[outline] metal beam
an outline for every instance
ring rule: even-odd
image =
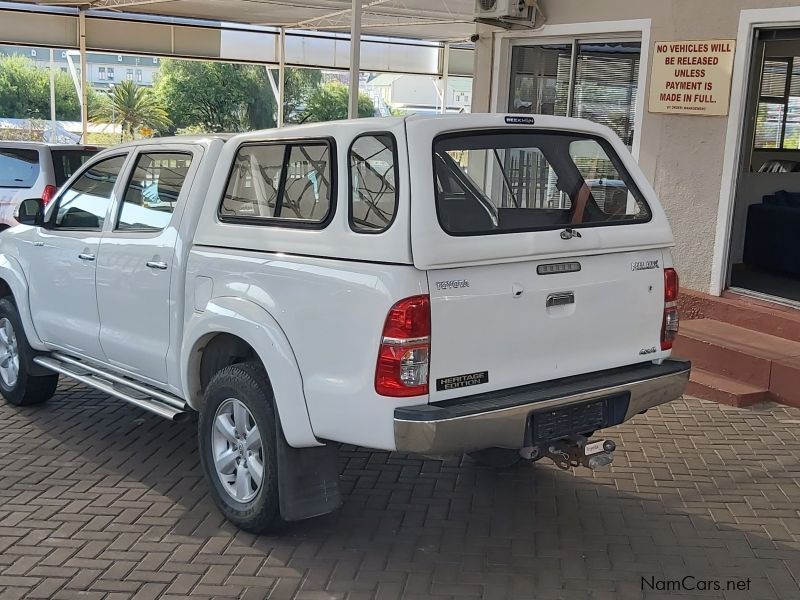
[[[448,20],[423,20],[418,19],[410,21],[373,23],[368,24],[368,29],[383,28],[390,28],[397,27],[438,25],[457,24],[469,24],[473,21],[446,19]],[[328,25],[319,28],[332,31],[335,30],[344,30],[349,29],[351,25],[343,25]],[[449,41],[456,42],[467,41],[467,37],[460,37]],[[403,18],[413,18],[411,17],[400,17]]]
[[[95,0],[90,3],[91,8],[96,9],[119,9],[131,6],[135,6],[151,4],[157,4],[177,1],[175,0]]]
[[[319,16],[300,21],[291,26],[291,28],[303,28],[314,23],[331,19],[338,16],[344,15],[351,12],[352,8],[346,8]],[[367,3],[362,6],[362,12],[366,12],[363,9],[394,1],[392,0],[373,0]]]
[[[361,0],[352,0],[351,20],[349,80],[350,85],[349,92],[349,96],[348,117],[352,119],[358,118],[359,83],[360,79],[360,53],[361,31],[361,19],[362,7]]]

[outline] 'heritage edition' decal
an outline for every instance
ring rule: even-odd
[[[437,391],[444,391],[484,384],[489,382],[488,371],[484,371],[461,375],[442,378],[436,380],[436,387]]]

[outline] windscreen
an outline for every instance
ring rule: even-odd
[[[442,228],[451,235],[479,235],[607,225],[617,225],[650,221],[652,213],[615,152],[605,140],[591,136],[561,132],[536,131],[518,132],[472,132],[444,134],[434,141],[434,166],[437,212]]]
[[[34,186],[39,174],[39,152],[34,149],[12,148],[0,148],[0,188],[30,188]]]
[[[60,188],[89,158],[98,152],[96,149],[77,149],[73,150],[51,150],[54,169],[55,181],[56,186]]]

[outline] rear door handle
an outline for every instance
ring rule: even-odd
[[[86,261],[94,261],[96,257],[95,258],[95,254],[85,253],[81,253],[78,255],[79,259]]]
[[[168,267],[167,263],[160,261],[149,261],[145,263],[148,268],[162,270],[166,270]]]
[[[548,295],[546,301],[546,306],[547,308],[571,304],[574,304],[575,300],[573,292],[564,292],[562,293],[557,293]]]

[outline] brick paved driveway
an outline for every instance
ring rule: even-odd
[[[613,467],[599,472],[563,472],[548,464],[497,473],[466,460],[445,462],[346,448],[341,453],[345,505],[339,513],[294,526],[279,535],[258,537],[239,532],[223,521],[207,497],[196,455],[194,424],[171,424],[69,382],[45,407],[17,409],[0,403],[0,598],[103,598],[210,597],[326,599],[459,598],[603,599],[608,598],[800,598],[800,411],[771,405],[741,410],[693,400],[675,402],[617,429],[613,435],[623,449]],[[751,578],[750,592],[673,592],[665,595],[642,590],[641,576],[663,581],[689,575],[704,579]]]

